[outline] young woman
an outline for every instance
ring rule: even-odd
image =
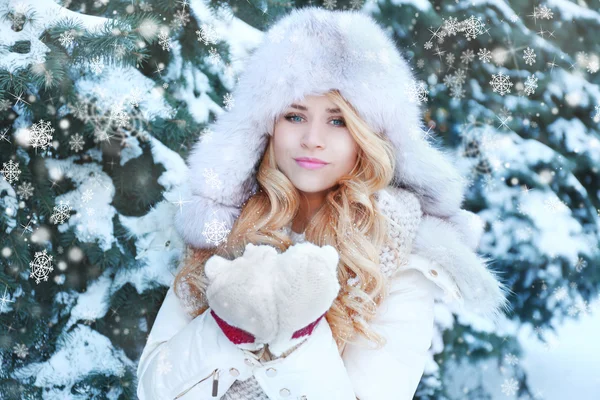
[[[384,31],[369,16],[353,11],[331,11],[307,6],[284,17],[267,32],[265,41],[253,53],[234,92],[235,106],[214,124],[212,136],[196,144],[188,160],[193,198],[178,212],[175,223],[189,250],[159,311],[137,367],[139,399],[271,399],[348,400],[412,399],[424,371],[434,329],[434,302],[436,298],[494,319],[507,309],[507,289],[475,252],[483,230],[476,215],[461,209],[465,182],[446,157],[420,135],[420,109],[405,91],[413,79],[410,70]],[[215,179],[203,179],[208,170]]]

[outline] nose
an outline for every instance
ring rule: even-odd
[[[314,122],[309,126],[308,126],[302,137],[302,145],[307,148],[312,148],[317,147],[324,148],[324,140],[326,128],[315,122]]]

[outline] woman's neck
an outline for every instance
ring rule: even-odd
[[[312,192],[308,193],[304,192],[300,192],[300,196],[301,204],[297,214],[292,223],[291,229],[296,233],[300,234],[304,232],[308,223],[324,203],[328,190],[320,192]]]

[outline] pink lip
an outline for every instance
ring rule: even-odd
[[[323,167],[327,165],[326,163],[320,163],[304,161],[300,161],[296,160],[297,164],[304,168],[309,169],[317,169]]]

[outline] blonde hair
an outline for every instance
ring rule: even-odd
[[[374,318],[378,306],[388,294],[387,280],[379,267],[381,249],[388,238],[388,220],[379,212],[375,200],[374,193],[388,186],[394,177],[395,159],[393,146],[386,137],[372,130],[336,89],[324,94],[340,108],[347,128],[359,146],[357,161],[352,171],[341,177],[336,185],[330,189],[322,206],[309,221],[304,233],[307,240],[320,246],[330,245],[336,248],[340,256],[338,267],[338,278],[341,288],[326,317],[341,355],[346,343],[359,343],[351,339],[358,333],[382,347],[386,340],[366,324]],[[300,193],[276,165],[272,136],[256,174],[260,189],[246,201],[226,240],[214,248],[201,249],[188,246],[180,269],[175,276],[174,289],[178,297],[185,302],[191,299],[194,303],[185,303],[193,318],[207,310],[208,306],[205,295],[208,281],[204,273],[204,262],[215,254],[231,260],[242,255],[247,243],[270,245],[284,253],[292,244],[288,235],[281,229],[293,221],[300,205]]]

